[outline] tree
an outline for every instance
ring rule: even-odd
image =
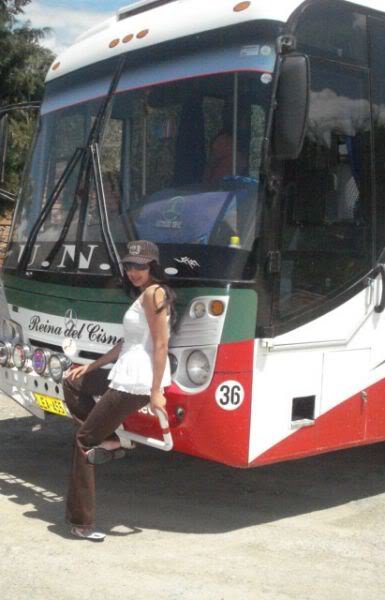
[[[31,0],[0,0],[0,105],[11,103],[34,100],[39,100],[42,96],[44,77],[45,73],[53,59],[52,53],[47,49],[42,47],[39,43],[49,31],[49,29],[33,29],[29,22],[19,25],[16,16],[22,14],[22,7],[28,4]]]
[[[29,22],[20,24],[18,19],[23,13],[23,8],[32,0],[0,0],[0,106],[28,101],[38,101],[42,98],[45,74],[54,57],[48,49],[41,47],[40,42],[50,29],[34,29]],[[21,113],[11,117],[10,126],[10,149],[8,158],[6,183],[11,191],[16,191],[25,156],[24,150],[28,148],[34,127],[34,119],[29,115]]]
[[[31,0],[0,0],[0,14],[3,14],[5,18],[10,19],[15,15],[23,12],[22,7],[30,3]]]

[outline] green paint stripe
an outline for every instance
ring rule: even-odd
[[[121,290],[80,288],[35,282],[6,275],[4,279],[6,295],[10,304],[31,310],[59,316],[63,316],[66,310],[70,308],[76,311],[80,319],[116,323],[120,323],[125,312],[132,301]],[[194,288],[176,289],[177,297],[177,311],[180,316],[193,299],[200,296],[220,296],[229,295],[230,299],[221,343],[226,343],[254,339],[256,326],[257,300],[257,295],[254,290],[244,289],[233,289],[229,291],[219,288],[192,287]],[[13,317],[17,320],[16,312]]]
[[[31,281],[7,274],[3,276],[4,286],[8,289],[22,292],[42,295],[61,299],[86,301],[97,302],[104,302],[127,303],[127,297],[125,293],[122,289],[89,288],[77,287]]]
[[[230,300],[224,328],[222,336],[222,343],[227,343],[239,341],[250,340],[255,338],[257,310],[257,295],[254,290],[246,289],[234,289],[230,291]]]

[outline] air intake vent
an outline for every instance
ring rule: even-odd
[[[300,421],[306,420],[311,422],[314,421],[315,409],[315,398],[317,397],[313,396],[297,397],[292,399],[292,411],[291,420],[293,424]]]
[[[117,15],[118,21],[120,21],[140,13],[145,12],[151,9],[156,8],[169,3],[174,2],[179,0],[139,0],[128,6],[119,9]]]

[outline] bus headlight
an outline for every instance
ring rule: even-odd
[[[70,367],[71,363],[70,359],[67,357],[62,355],[54,354],[49,359],[48,363],[48,367],[49,373],[53,380],[58,383],[61,382],[64,372]]]
[[[48,367],[48,363],[50,355],[49,351],[41,349],[36,349],[32,356],[32,364],[33,370],[38,374],[43,376],[46,372]]]
[[[31,349],[28,345],[16,344],[13,348],[12,354],[12,358],[14,366],[19,370],[23,369],[26,365],[27,361],[31,355]]]
[[[197,301],[192,304],[191,310],[191,314],[195,319],[199,319],[205,316],[206,312],[206,308],[205,303],[201,301]]]
[[[171,374],[172,374],[176,373],[178,366],[178,360],[174,354],[170,353],[169,354],[170,368]]]
[[[0,341],[0,365],[3,366],[10,366],[12,353],[12,345],[10,342]]]
[[[205,384],[208,380],[210,376],[210,364],[208,359],[206,355],[200,350],[196,350],[191,353],[187,359],[186,364],[186,368],[187,374],[191,382],[196,385],[200,386]]]

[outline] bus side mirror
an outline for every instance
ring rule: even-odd
[[[297,159],[302,149],[309,109],[310,85],[310,67],[308,57],[300,54],[289,54],[283,56],[280,71],[276,97],[276,106],[273,124],[272,149],[274,157],[281,160]]]
[[[4,113],[3,115],[0,115],[0,184],[3,184],[5,180],[5,168],[7,155],[8,145],[8,135],[9,131],[8,122],[8,113]]]

